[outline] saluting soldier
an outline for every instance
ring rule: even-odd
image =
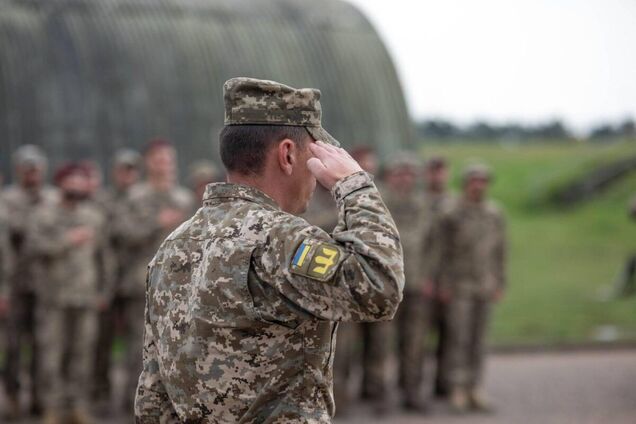
[[[55,181],[60,189],[60,199],[52,205],[41,205],[35,210],[27,231],[26,250],[43,263],[47,278],[46,283],[39,286],[39,299],[37,309],[38,338],[41,343],[38,360],[42,367],[41,385],[44,393],[45,424],[72,423],[91,423],[88,399],[92,381],[92,370],[97,329],[97,311],[106,305],[111,295],[111,280],[112,262],[108,256],[105,222],[104,215],[90,203],[85,201],[89,193],[89,175],[83,164],[71,163],[61,167],[56,173]]]
[[[176,151],[171,143],[163,139],[155,139],[148,143],[143,154],[143,159],[147,180],[130,188],[126,202],[119,208],[112,226],[112,236],[119,241],[126,262],[117,291],[118,297],[124,320],[124,331],[125,361],[124,410],[132,412],[134,397],[138,378],[142,365],[142,351],[144,320],[145,278],[148,264],[164,238],[180,224],[188,218],[192,212],[194,203],[192,193],[177,184]]]
[[[35,314],[37,301],[36,288],[40,283],[42,276],[37,262],[24,251],[24,243],[28,224],[35,209],[40,206],[46,207],[52,205],[57,199],[57,190],[45,184],[47,160],[42,150],[33,145],[25,145],[16,150],[13,156],[16,182],[5,189],[2,195],[9,219],[9,231],[11,254],[15,261],[9,280],[9,309],[7,323],[7,350],[4,375],[7,398],[6,419],[17,419],[21,416],[20,397],[22,363],[25,359],[25,352],[31,351],[28,372],[31,404],[29,412],[36,416],[41,413],[41,400],[38,377],[38,341],[36,335],[36,325]]]
[[[321,126],[320,91],[313,89],[297,89],[271,81],[236,78],[225,83],[225,126],[220,136],[221,158],[228,172],[228,182],[208,185],[202,210],[168,237],[149,266],[144,351],[144,368],[139,380],[136,402],[136,419],[143,423],[169,423],[186,422],[215,423],[292,422],[329,423],[334,412],[332,389],[332,366],[338,321],[390,320],[395,314],[403,287],[403,261],[398,232],[372,180],[344,150],[336,147],[337,143]],[[317,180],[331,192],[339,208],[338,223],[331,235],[296,216],[305,211]]]
[[[444,213],[440,222],[441,257],[445,261],[438,271],[440,296],[447,303],[446,314],[448,345],[448,378],[451,392],[450,397],[451,406],[459,413],[470,410],[488,410],[492,408],[481,389],[485,347],[485,339],[493,302],[500,300],[503,295],[506,283],[505,269],[506,251],[505,218],[499,208],[486,197],[491,178],[491,171],[485,165],[471,165],[465,171],[463,177],[463,193],[450,210]]]

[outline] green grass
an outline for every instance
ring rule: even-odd
[[[636,299],[600,301],[601,293],[611,286],[628,255],[636,252],[636,223],[627,216],[627,203],[636,193],[636,172],[625,178],[595,198],[576,207],[564,210],[540,206],[536,199],[544,197],[544,192],[575,177],[594,166],[617,158],[636,154],[636,142],[625,142],[606,145],[593,145],[576,142],[508,146],[495,144],[422,144],[422,151],[425,156],[434,153],[448,156],[453,167],[453,187],[457,189],[462,166],[475,160],[481,160],[492,167],[496,175],[491,194],[503,208],[509,219],[510,256],[509,267],[509,289],[506,297],[496,310],[492,330],[494,344],[562,344],[594,341],[600,328],[611,325],[615,328],[618,340],[636,340]]]

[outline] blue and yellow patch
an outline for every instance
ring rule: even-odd
[[[342,258],[341,249],[337,245],[313,240],[306,239],[301,243],[292,259],[291,270],[293,273],[322,281],[327,281],[332,277]]]

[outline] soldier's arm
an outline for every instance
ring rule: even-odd
[[[435,247],[436,251],[432,274],[435,279],[439,290],[449,294],[452,289],[452,268],[448,262],[449,258],[452,257],[452,248],[453,220],[451,214],[443,214],[438,218],[435,233]]]
[[[103,299],[110,303],[112,299],[115,288],[117,264],[116,258],[110,242],[110,235],[104,221],[99,234],[98,247],[96,251],[96,259],[98,270],[98,275],[100,279],[99,284],[100,293]]]
[[[145,311],[144,344],[143,351],[143,367],[139,379],[135,401],[135,420],[136,424],[179,424],[180,422],[167,393],[160,377],[157,347],[154,341],[152,329],[149,318],[148,305],[148,299],[147,301]]]
[[[274,285],[283,298],[317,318],[336,321],[371,321],[388,320],[393,317],[401,300],[404,281],[402,249],[396,227],[368,173],[360,172],[340,180],[332,190],[339,209],[339,222],[331,237],[318,227],[310,226],[301,218],[289,217],[273,226],[268,242],[253,262],[258,276],[264,283]]]

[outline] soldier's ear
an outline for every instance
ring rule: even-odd
[[[293,168],[297,161],[297,153],[295,143],[290,139],[287,138],[279,142],[278,147],[278,160],[279,166],[282,172],[286,175],[291,176],[293,172]]]

